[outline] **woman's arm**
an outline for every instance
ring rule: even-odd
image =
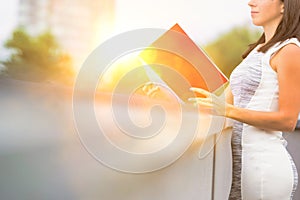
[[[257,111],[236,107],[231,103],[227,102],[225,103],[220,99],[214,95],[208,92],[198,88],[193,88],[192,90],[200,93],[206,96],[206,98],[193,98],[192,101],[195,101],[199,105],[212,108],[217,114],[221,115],[264,129],[286,131],[293,131],[296,125],[298,115],[300,108],[300,48],[292,43],[284,47],[275,55],[271,61],[271,65],[277,73],[279,85],[279,107],[277,112],[267,112]]]
[[[230,85],[228,83],[228,86],[225,90],[225,97],[226,103],[231,104],[233,104],[233,95],[231,91]]]

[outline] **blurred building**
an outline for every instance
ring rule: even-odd
[[[19,25],[24,27],[30,34],[38,34],[46,30],[50,30],[56,37],[63,48],[72,55],[75,65],[79,68],[87,56],[102,40],[106,39],[113,30],[115,5],[114,0],[19,0],[19,19],[18,21]]]

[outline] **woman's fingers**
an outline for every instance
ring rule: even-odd
[[[190,98],[187,100],[194,103],[194,105],[198,105],[208,107],[213,107],[213,104],[211,99],[209,98]]]
[[[207,97],[211,96],[211,93],[203,89],[199,88],[191,87],[190,90],[197,93],[201,94]]]
[[[212,103],[212,102],[211,98],[200,98],[197,97],[193,98],[189,98],[188,100],[192,102],[199,102],[199,103],[203,102],[208,103]]]
[[[143,86],[142,90],[147,96],[152,98],[155,97],[155,96],[160,90],[159,86],[154,83],[150,82],[148,83],[147,83]]]
[[[198,93],[206,97],[202,98],[203,97],[194,97],[187,99],[190,101],[194,103],[194,105],[199,106],[200,106],[200,110],[202,108],[207,108],[212,110],[215,115],[218,115],[225,116],[226,111],[226,107],[227,105],[225,100],[220,98],[212,93],[200,88],[190,88],[190,90]]]

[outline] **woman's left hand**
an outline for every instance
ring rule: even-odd
[[[197,97],[189,98],[189,101],[194,102],[194,104],[199,106],[201,111],[201,109],[203,109],[210,112],[210,114],[224,116],[226,116],[227,112],[227,108],[233,105],[226,103],[225,97],[223,94],[219,96],[216,95],[200,88],[190,88],[190,90],[203,96],[205,97]]]

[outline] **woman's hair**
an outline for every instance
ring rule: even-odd
[[[261,52],[265,53],[268,49],[274,45],[279,42],[282,42],[290,38],[297,38],[300,42],[300,0],[281,0],[284,4],[284,11],[282,19],[277,28],[273,37],[264,45],[257,50]],[[263,33],[256,43],[252,44],[250,44],[248,50],[241,56],[245,59],[248,55],[256,46],[265,42],[265,34]]]

